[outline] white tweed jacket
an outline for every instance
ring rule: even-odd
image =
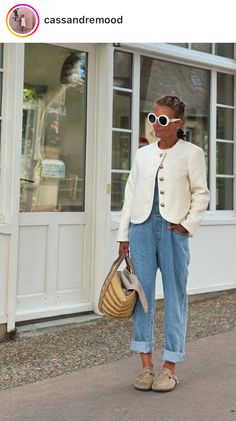
[[[125,191],[124,200],[118,232],[117,241],[128,241],[128,234],[130,222],[136,224],[144,222],[148,217],[151,211],[153,201],[156,175],[158,170],[159,209],[161,216],[166,220],[172,223],[179,224],[185,227],[191,238],[203,218],[208,205],[210,194],[207,187],[205,159],[203,150],[199,147],[180,138],[173,147],[168,149],[160,149],[157,141],[141,148],[136,151],[133,165],[126,184]]]

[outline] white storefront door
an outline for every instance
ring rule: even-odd
[[[21,180],[17,282],[16,321],[29,320],[58,315],[75,313],[92,310],[90,280],[91,276],[92,242],[91,222],[93,203],[93,165],[94,113],[95,45],[73,45],[25,44],[24,90],[21,158]]]

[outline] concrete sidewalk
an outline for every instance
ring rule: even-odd
[[[186,344],[186,358],[184,363],[179,365],[177,373],[180,383],[173,392],[166,393],[144,392],[136,391],[131,385],[140,368],[139,355],[127,357],[119,361],[83,369],[46,380],[0,392],[0,417],[1,421],[118,421],[208,421],[221,421],[236,420],[236,329],[227,332],[193,341]],[[160,368],[161,364],[160,350],[154,353],[154,360]]]

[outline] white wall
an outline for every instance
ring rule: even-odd
[[[190,261],[188,283],[187,289],[189,294],[197,294],[207,292],[236,288],[236,260],[235,253],[236,225],[226,225],[218,223],[217,225],[208,225],[207,219],[205,219],[192,238],[189,239],[190,253]],[[112,246],[110,256],[110,262],[107,262],[107,268],[117,256],[119,243],[116,242],[118,220],[113,220],[111,235],[111,240]],[[159,269],[157,273],[156,292],[156,298],[163,298],[162,282]]]
[[[191,259],[188,288],[190,294],[212,291],[223,290],[231,288],[236,288],[236,266],[235,251],[236,225],[204,225],[199,228],[194,237],[190,240]]]

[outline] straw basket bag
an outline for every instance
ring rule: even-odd
[[[144,310],[147,314],[148,306],[146,297],[140,282],[135,274],[133,263],[128,256],[119,256],[113,263],[101,289],[98,306],[101,313],[113,318],[128,318],[132,316],[137,298],[139,297]],[[117,270],[125,258],[127,266],[122,271]]]

